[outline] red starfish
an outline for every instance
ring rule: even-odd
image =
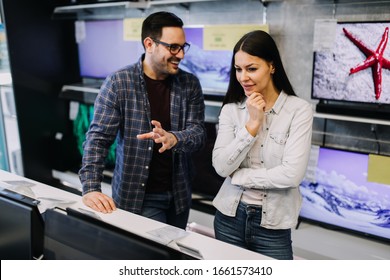
[[[347,37],[365,54],[367,58],[362,62],[353,68],[350,69],[350,74],[356,73],[369,67],[371,67],[374,81],[375,91],[375,98],[378,100],[380,97],[382,89],[382,68],[386,69],[390,69],[390,61],[383,57],[383,54],[386,47],[388,40],[389,27],[386,27],[380,43],[375,52],[366,47],[363,42],[357,39],[350,33],[344,28],[342,29]]]

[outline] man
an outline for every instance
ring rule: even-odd
[[[202,148],[206,139],[206,132],[204,124],[204,100],[199,81],[195,76],[180,69],[179,64],[189,47],[185,40],[182,20],[172,13],[158,12],[148,16],[143,22],[141,35],[145,53],[136,64],[127,66],[106,78],[96,99],[94,117],[89,128],[84,146],[82,165],[79,174],[83,187],[83,202],[95,210],[105,213],[111,213],[116,207],[182,228],[186,228],[191,202],[191,185],[192,177],[191,154]],[[112,198],[101,192],[101,183],[105,159],[109,146],[117,139],[115,170],[112,181]]]

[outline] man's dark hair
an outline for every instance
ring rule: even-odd
[[[183,21],[179,17],[174,14],[169,12],[161,11],[162,12],[157,12],[150,15],[143,21],[142,28],[141,38],[143,43],[145,38],[150,37],[159,40],[162,35],[162,31],[163,27],[183,27]]]

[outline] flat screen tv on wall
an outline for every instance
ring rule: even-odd
[[[196,26],[188,26],[184,28],[186,35],[186,39],[191,45],[190,49],[183,60],[181,64],[182,69],[192,73],[199,78],[203,90],[205,94],[217,96],[224,96],[227,89],[230,76],[230,68],[232,57],[232,50],[207,50],[204,46],[204,28]]]
[[[84,30],[84,37],[78,41],[79,61],[80,75],[84,78],[104,79],[113,72],[129,64],[135,63],[144,51],[141,42],[140,43],[141,38],[137,41],[125,41],[123,34],[123,20],[92,20],[83,22]]]
[[[344,114],[350,114],[359,116],[390,119],[390,73],[390,46],[388,46],[388,38],[390,22],[337,22],[336,31],[332,48],[316,51],[313,60],[312,93],[312,98],[320,101],[316,111]]]
[[[332,229],[340,230],[383,241],[387,243],[390,242],[390,185],[368,181],[368,172],[369,156],[368,154],[315,146],[312,149],[311,160],[308,169],[312,175],[305,178],[301,184],[300,188],[303,198],[302,208],[300,214],[301,219],[322,225]]]

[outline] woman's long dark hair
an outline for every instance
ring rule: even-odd
[[[230,103],[238,103],[243,101],[245,97],[245,94],[243,89],[236,77],[235,60],[235,54],[240,50],[252,56],[256,56],[270,63],[276,68],[272,78],[276,88],[280,91],[284,91],[287,95],[296,95],[288,78],[283,66],[277,46],[272,37],[267,32],[258,30],[245,34],[236,44],[233,50],[233,55],[230,70],[230,79],[228,89],[223,101],[223,105]]]

